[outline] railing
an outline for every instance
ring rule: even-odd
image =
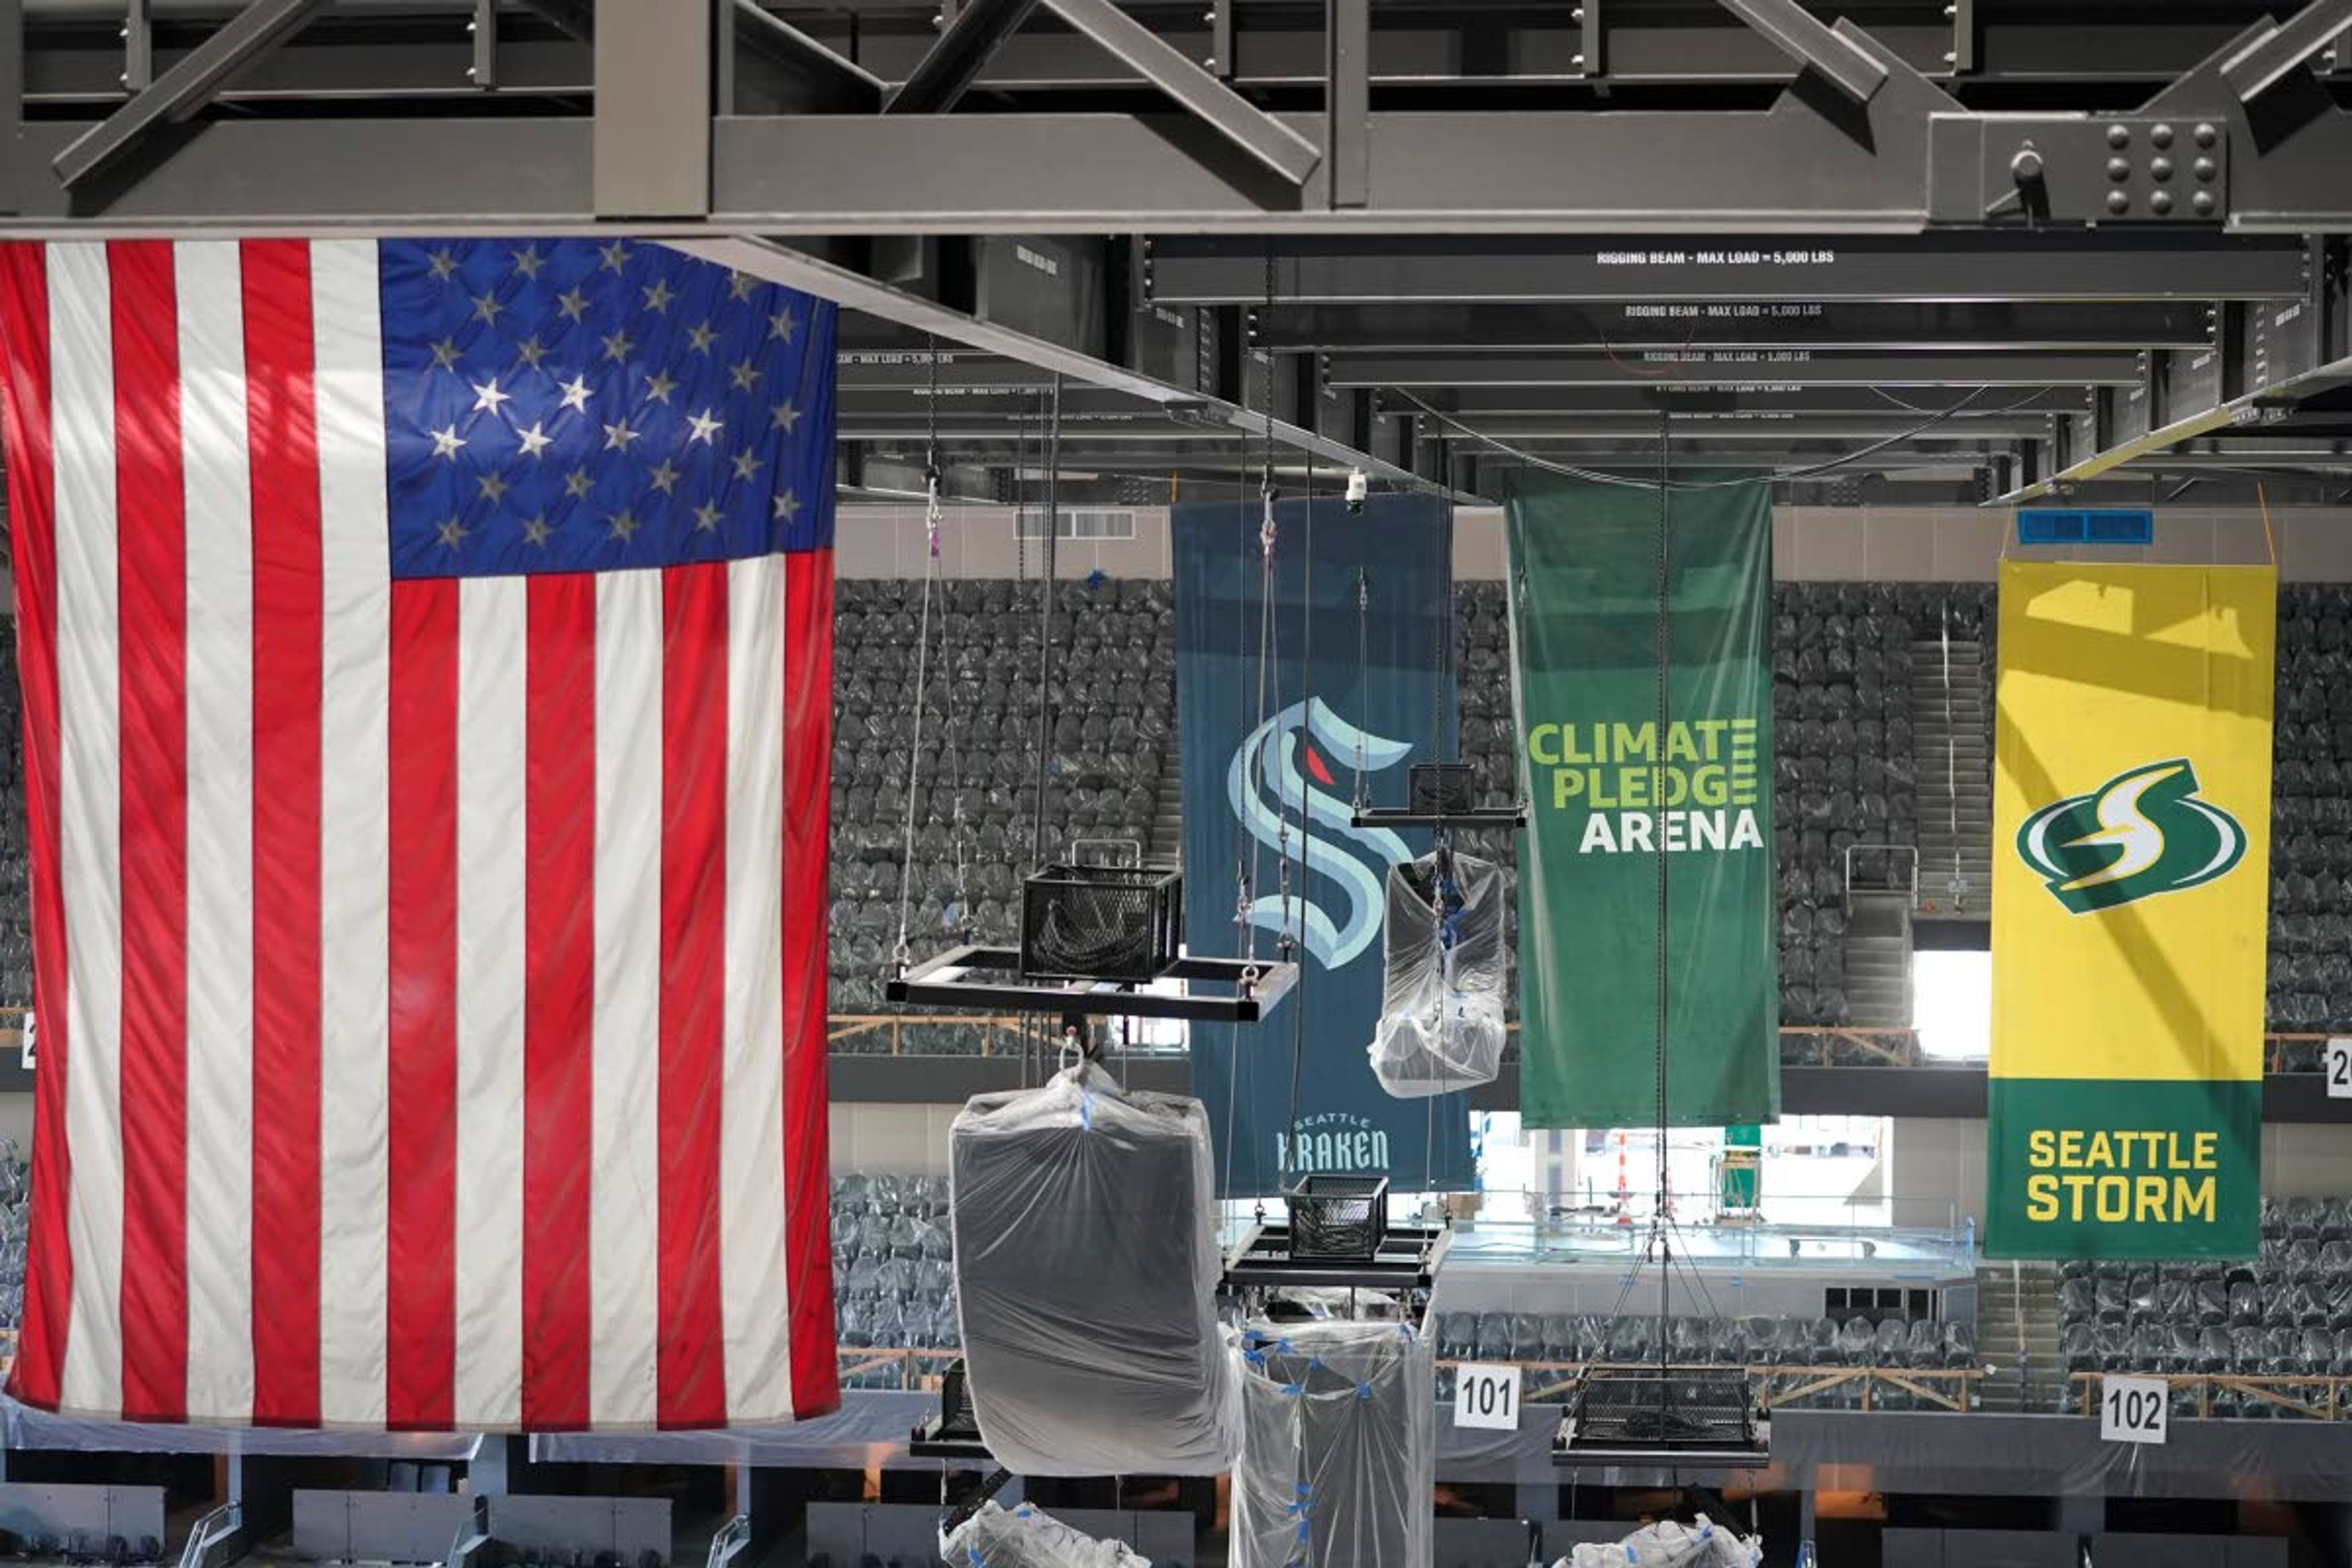
[[[239,1553],[236,1547],[243,1533],[242,1503],[234,1500],[220,1505],[197,1520],[191,1529],[180,1560],[179,1568],[219,1568]]]
[[[1832,1026],[1784,1026],[1779,1030],[1783,1066],[1940,1067],[1966,1070],[1982,1067],[1979,1058],[1923,1057],[1916,1029]],[[879,1037],[888,1041],[888,1050],[866,1054],[920,1057],[975,1054],[922,1048],[933,1032],[982,1030],[981,1057],[1017,1054],[1022,1049],[1023,1026],[1040,1022],[1018,1016],[929,1014],[836,1014],[828,1017],[828,1044],[835,1047],[855,1037]],[[2282,1032],[2264,1035],[2265,1073],[2273,1075],[2316,1075],[2324,1070],[2324,1045],[2333,1036],[2323,1032]],[[1186,1047],[1138,1043],[1126,1051],[1132,1056],[1183,1057]],[[1057,1041],[1033,1026],[1027,1037],[1041,1049],[1050,1050]],[[1506,1027],[1515,1035],[1519,1025],[1514,1020]],[[0,1047],[5,1047],[5,1031],[0,1029]]]
[[[745,1513],[732,1517],[712,1538],[706,1558],[706,1568],[726,1568],[749,1549],[752,1538],[751,1521]]]
[[[1981,1367],[1915,1368],[1753,1364],[1735,1369],[1713,1364],[1673,1363],[1667,1371],[1743,1371],[1756,1386],[1759,1406],[1767,1410],[1842,1389],[1853,1390],[1861,1410],[1875,1410],[1889,1391],[1898,1391],[1927,1408],[1960,1413],[1980,1407]],[[836,1363],[845,1384],[854,1375],[897,1368],[902,1387],[912,1390],[936,1389],[947,1365],[963,1355],[960,1349],[863,1347],[838,1351]],[[1577,1378],[1588,1371],[1657,1371],[1657,1363],[1597,1363],[1520,1361],[1525,1403],[1561,1403]],[[1466,1363],[1454,1360],[1440,1360],[1437,1368],[1446,1372]]]
[[[2272,1408],[2271,1412],[2321,1421],[2352,1419],[2352,1375],[2245,1375],[2231,1373],[2169,1373],[2120,1370],[2113,1373],[2083,1372],[2070,1373],[2068,1380],[2076,1389],[2079,1412],[2086,1416],[2097,1414],[2104,1377],[2109,1375],[2160,1379],[2171,1394],[2194,1389],[2197,1399],[2196,1415],[2210,1416],[2214,1394],[2226,1391],[2250,1397]]]
[[[455,1532],[445,1563],[445,1568],[475,1568],[485,1557],[492,1538],[489,1533],[487,1497],[477,1495],[468,1517]]]
[[[1918,854],[1916,847],[1875,843],[1850,845],[1843,852],[1843,895],[1850,911],[1853,895],[1857,891],[1906,893],[1909,904],[1916,907],[1918,894]],[[1884,885],[1857,884],[1854,871],[1854,857],[1859,853],[1884,853],[1888,858],[1889,870]],[[1908,878],[1897,878],[1893,869],[1898,857],[1909,857]]]

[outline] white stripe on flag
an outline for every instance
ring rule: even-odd
[[[784,558],[772,555],[737,560],[729,565],[728,756],[719,1182],[721,1305],[729,1414],[792,1410],[782,1121],[783,1064],[782,885],[783,848]]]
[[[70,1411],[110,1413],[120,1410],[123,1339],[120,1311],[125,1164],[119,1110],[121,1008],[121,809],[116,479],[110,290],[107,250],[95,243],[47,247],[57,547],[57,648],[61,760],[59,769],[60,862],[68,945],[68,1058],[65,1121],[71,1167],[68,1234],[72,1262],[71,1310],[60,1388],[60,1406]]]
[[[186,1168],[189,1409],[235,1418],[250,1415],[254,1397],[252,1314],[252,934],[253,718],[252,514],[239,247],[233,241],[175,244],[186,545],[187,930],[188,939]]]
[[[660,902],[663,584],[658,571],[600,574],[596,584],[593,882],[595,963],[593,1022],[590,1419],[598,1426],[651,1426],[656,1421],[658,1173],[658,994],[661,952]]]
[[[456,833],[457,875],[456,1077],[455,1325],[454,1415],[460,1426],[515,1426],[521,1415],[525,953],[528,577],[470,578],[459,583]]]
[[[322,612],[320,947],[320,1418],[329,1423],[381,1426],[386,1413],[386,1272],[388,1225],[388,748],[390,587],[377,248],[373,241],[323,241],[311,244],[318,451],[320,467]]]

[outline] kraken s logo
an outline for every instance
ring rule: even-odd
[[[1381,927],[1386,868],[1412,858],[1402,840],[1390,830],[1355,828],[1352,803],[1336,792],[1341,772],[1353,770],[1360,755],[1366,773],[1396,766],[1411,752],[1411,745],[1362,731],[1339,717],[1318,698],[1287,706],[1251,731],[1233,754],[1227,776],[1229,804],[1252,837],[1278,855],[1283,849],[1281,825],[1285,813],[1296,816],[1302,795],[1314,831],[1305,848],[1305,867],[1337,884],[1348,901],[1344,919],[1337,919],[1318,901],[1304,898],[1296,872],[1287,910],[1280,894],[1255,894],[1247,917],[1253,926],[1271,931],[1290,931],[1328,970],[1346,966],[1370,946]],[[1290,854],[1299,854],[1297,824],[1293,824]]]
[[[2193,765],[2183,758],[2128,769],[2092,793],[2063,799],[2032,813],[2018,832],[2016,849],[2063,906],[2077,915],[2114,908],[2152,896],[2201,886],[2226,874],[2239,863],[2247,845],[2243,827],[2229,813],[2195,796],[2199,786]]]

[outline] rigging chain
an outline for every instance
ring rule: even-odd
[[[896,972],[903,976],[910,963],[909,921],[915,852],[915,818],[926,713],[930,626],[934,596],[940,593],[941,502],[936,437],[936,395],[939,353],[934,338],[930,349],[931,394],[925,472],[927,563],[920,608],[912,732],[906,771],[906,793],[897,934],[892,958]],[[961,864],[961,845],[957,846]]]

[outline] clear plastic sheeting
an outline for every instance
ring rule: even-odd
[[[1554,1568],[1754,1568],[1762,1562],[1761,1538],[1745,1538],[1727,1528],[1716,1525],[1702,1512],[1691,1525],[1666,1520],[1643,1527],[1617,1543],[1586,1543],[1579,1545]]]
[[[940,1556],[949,1568],[1150,1568],[1150,1560],[1137,1554],[1124,1542],[1094,1539],[1025,1503],[1008,1511],[991,1500],[940,1539]]]
[[[1243,1332],[1240,1352],[1245,1426],[1242,1454],[1234,1474],[1230,1552],[1232,1568],[1425,1568],[1433,1556],[1434,1357],[1429,1339],[1402,1322],[1324,1321],[1255,1325]]]
[[[957,1117],[950,1131],[950,1224],[969,1389],[982,1438],[1000,1465],[1020,1475],[1216,1474],[1230,1467],[1241,1437],[1237,1379],[1214,1307],[1223,1264],[1215,1229],[1213,1174],[1205,1112],[1196,1099],[1124,1090],[1098,1065],[1079,1064],[1036,1089],[975,1096]]]
[[[1390,868],[1386,891],[1383,1007],[1369,1058],[1384,1090],[1399,1098],[1426,1097],[1483,1085],[1496,1078],[1505,1041],[1507,964],[1503,934],[1507,900],[1501,868],[1485,859],[1443,850]]]

